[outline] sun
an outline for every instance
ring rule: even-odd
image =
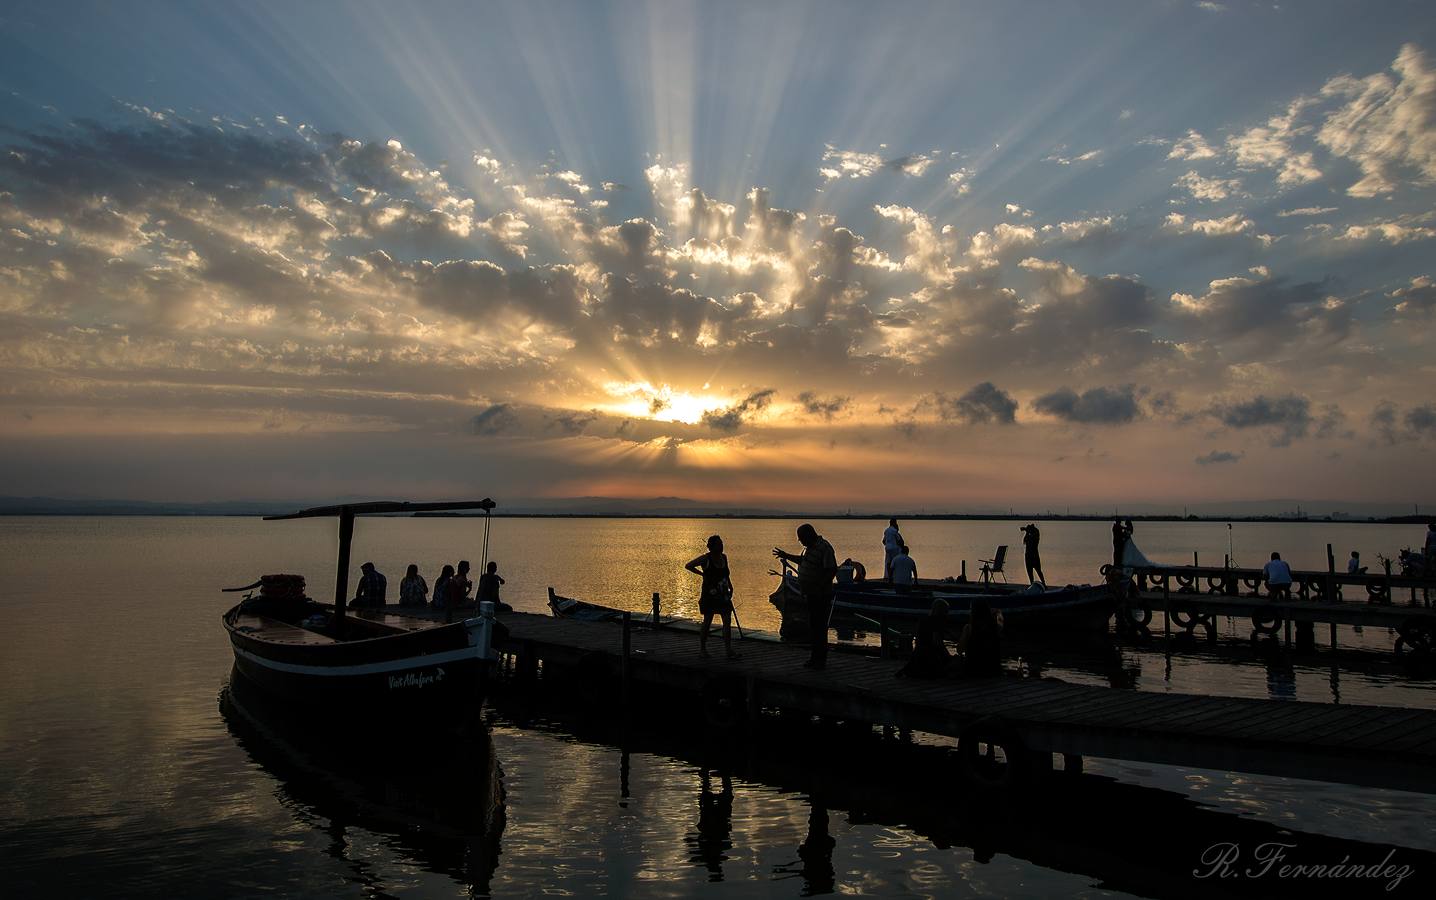
[[[666,384],[656,386],[648,382],[615,382],[605,385],[605,391],[620,400],[609,408],[615,413],[632,417],[687,424],[696,424],[700,422],[704,414],[712,410],[722,408],[725,404],[721,398],[677,390]]]

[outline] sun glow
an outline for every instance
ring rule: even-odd
[[[667,384],[656,386],[648,382],[613,382],[604,386],[609,395],[622,399],[608,408],[614,413],[631,417],[689,424],[698,424],[706,412],[724,407],[726,402],[720,398],[675,390]]]

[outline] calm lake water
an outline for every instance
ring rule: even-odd
[[[496,697],[483,746],[437,747],[399,735],[306,738],[228,691],[232,654],[218,618],[233,598],[218,591],[268,572],[301,572],[318,598],[332,595],[335,523],[325,520],[278,522],[223,518],[0,518],[0,686],[0,862],[5,896],[594,896],[801,896],[829,892],[883,896],[1067,896],[1313,893],[1398,895],[1428,890],[1436,873],[1436,806],[1427,795],[1093,760],[1073,783],[1018,810],[951,796],[941,748],[807,726],[764,734],[757,746],[729,747],[677,726],[620,732],[567,711]],[[494,521],[491,548],[516,609],[542,612],[548,589],[645,612],[657,590],[667,614],[694,615],[696,579],[681,569],[715,530],[726,539],[743,626],[776,630],[770,548],[797,549],[793,521],[518,519]],[[1133,689],[1432,708],[1436,683],[1396,666],[1387,629],[1341,630],[1337,655],[1322,646],[1312,657],[1274,657],[1252,650],[1241,621],[1222,621],[1220,643],[1163,652],[1162,644],[1026,650],[1008,665],[1074,681]],[[1195,879],[1203,849],[1218,841],[1291,843],[1321,861],[1379,862],[1391,850],[1415,870],[1387,894],[1388,878],[1327,883]],[[1324,568],[1327,542],[1342,560],[1355,548],[1370,562],[1421,540],[1419,527],[1311,524],[1235,524],[1229,545],[1242,565],[1255,565],[1277,549],[1298,568]],[[432,580],[442,562],[479,558],[482,523],[471,519],[369,519],[357,524],[354,564],[374,560],[395,590],[409,561]],[[903,528],[924,577],[970,572],[1002,542],[1020,552],[1019,522],[910,522]],[[1111,543],[1104,523],[1043,523],[1043,560],[1052,584],[1094,582]],[[1136,542],[1155,561],[1221,563],[1230,536],[1224,524],[1138,523]],[[838,553],[880,568],[880,521],[819,521]]]

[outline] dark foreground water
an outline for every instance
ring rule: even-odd
[[[629,896],[869,894],[879,896],[1104,896],[1426,895],[1436,877],[1436,806],[1428,795],[1088,759],[1085,772],[1020,803],[987,801],[961,793],[940,743],[823,725],[768,721],[753,741],[736,745],[666,713],[660,724],[623,728],[606,716],[503,692],[490,704],[487,732],[459,739],[313,729],[230,682],[231,653],[218,619],[228,600],[216,590],[273,571],[301,571],[321,598],[331,589],[333,523],[222,519],[45,519],[0,519],[0,850],[2,896]],[[773,628],[767,548],[794,545],[791,522],[523,520],[496,524],[493,547],[516,607],[540,610],[546,587],[644,610],[652,590],[662,591],[667,612],[685,612],[694,588],[681,566],[716,528],[727,540],[744,625]],[[1009,664],[1072,680],[1135,689],[1432,707],[1436,684],[1390,661],[1391,634],[1341,632],[1341,653],[1289,658],[1254,652],[1240,622],[1224,622],[1221,643],[1164,654],[1160,644],[1033,648]],[[478,556],[477,523],[451,520],[381,520],[360,523],[355,564],[371,557],[396,585],[409,560],[431,575],[439,562]],[[1278,548],[1301,567],[1323,563],[1327,541],[1371,559],[1419,539],[1412,529],[1381,526],[1236,526],[1232,547],[1244,564]],[[913,523],[906,530],[923,574],[948,574],[1018,534],[1013,523]],[[1049,580],[1090,582],[1107,546],[1103,525],[1066,523],[1043,526]],[[1139,525],[1138,543],[1154,559],[1219,561],[1228,548],[1225,526]],[[1385,865],[1383,874],[1340,878],[1283,877],[1253,856],[1261,851],[1304,863]],[[873,523],[819,523],[841,554],[875,561]],[[1215,864],[1231,845],[1242,856],[1224,870]]]

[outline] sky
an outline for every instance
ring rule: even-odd
[[[241,499],[683,497],[718,506],[939,511],[1147,508],[1288,498],[1392,505],[1436,503],[1436,18],[1425,3],[1226,2],[722,3],[19,3],[0,9],[0,494],[189,501]]]

